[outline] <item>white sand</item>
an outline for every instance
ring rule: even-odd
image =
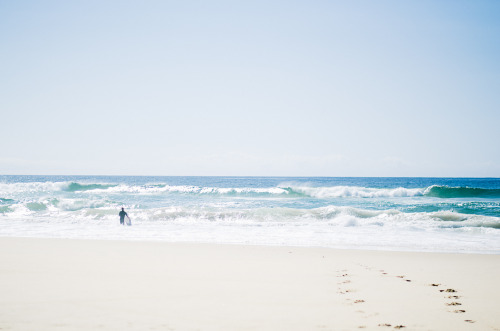
[[[296,330],[392,330],[399,325],[405,325],[404,330],[500,330],[500,287],[497,280],[500,274],[500,255],[410,253],[340,250],[313,248],[298,248],[112,241],[0,238],[0,330]],[[439,292],[453,288],[455,293]],[[454,301],[462,305],[447,306]],[[447,298],[453,294],[459,298]]]

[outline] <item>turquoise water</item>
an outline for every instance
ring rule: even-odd
[[[480,178],[346,178],[260,177],[119,177],[97,176],[0,176],[0,236],[112,239],[255,244],[426,251],[472,252],[500,253],[500,179]],[[133,221],[133,227],[120,227],[117,214],[122,206],[126,209]]]

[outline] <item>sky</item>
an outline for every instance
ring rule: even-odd
[[[89,1],[14,1],[0,0],[0,174],[92,175],[331,176],[500,177],[500,1],[398,1],[292,1]]]

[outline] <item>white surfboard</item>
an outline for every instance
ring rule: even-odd
[[[132,225],[131,220],[128,216],[125,221],[126,223],[126,225],[131,226]]]

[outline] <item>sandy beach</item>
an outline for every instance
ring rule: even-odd
[[[416,253],[309,248],[198,244],[177,244],[148,242],[10,238],[0,238],[0,329],[5,330],[315,330],[388,330],[393,329],[416,330],[500,330],[500,315],[497,308],[500,291],[497,278],[500,273],[500,255]]]

